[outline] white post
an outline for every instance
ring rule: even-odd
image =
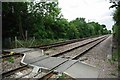
[[[17,49],[17,37],[15,35],[15,46]]]

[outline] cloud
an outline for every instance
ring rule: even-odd
[[[112,16],[111,16],[113,12],[113,9],[109,9],[109,7],[112,5],[108,2],[110,1],[102,0],[63,0],[65,1],[61,0],[57,0],[59,1],[59,6],[61,9],[62,15],[63,13],[64,18],[68,19],[69,21],[72,20],[73,20],[78,17],[83,17],[87,19],[88,20],[92,20],[97,21],[101,23],[106,25],[108,29],[112,29],[111,26],[112,28],[113,23]],[[109,27],[110,25],[111,27]]]
[[[101,24],[105,24],[107,27],[107,29],[111,30],[112,28],[111,24],[112,25],[114,25],[114,20],[113,22],[112,16],[106,16],[100,19],[98,19],[98,22]]]

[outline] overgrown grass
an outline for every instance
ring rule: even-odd
[[[118,62],[117,69],[119,72],[120,70],[120,63],[119,65],[120,57],[120,47],[118,47],[112,55],[112,59],[110,60],[109,60],[111,64],[115,64],[113,63]]]
[[[114,53],[113,52],[112,59],[114,61],[118,61],[120,57],[120,46],[119,49],[118,47]]]

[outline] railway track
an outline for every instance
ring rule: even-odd
[[[59,42],[51,44],[38,46],[34,47],[30,47],[33,48],[39,48],[45,50],[55,47],[61,46],[73,43],[84,40],[89,39],[87,38],[82,38],[80,39],[68,40],[69,41]]]
[[[81,47],[81,48],[85,46],[86,45],[87,45],[91,43],[99,40],[104,38],[106,37],[103,37],[93,40],[87,42],[82,44],[78,43],[76,43],[81,45],[76,46],[72,46],[69,48],[56,52],[54,52],[56,53],[52,52],[53,54],[49,55],[53,57],[58,57],[59,56],[67,53],[77,49]],[[69,47],[69,46],[68,45],[68,47]]]
[[[105,37],[97,40],[95,40],[95,42],[94,41],[81,46],[85,46],[91,43],[95,43],[90,47],[89,48],[83,51],[80,54],[78,54],[71,58],[70,59],[74,60],[74,59],[78,59],[78,57],[82,56],[84,54],[91,49],[107,38],[107,37]],[[51,74],[54,75],[53,71],[51,71],[46,74],[40,78],[40,79],[46,80],[50,78],[49,76],[51,76]],[[70,51],[74,50],[80,47],[80,46],[70,50],[69,50],[62,53],[57,54],[53,55],[53,57],[57,57],[66,53],[69,54]],[[63,57],[65,58],[66,56]],[[68,53],[67,52],[68,52]]]
[[[107,38],[105,37],[106,38],[101,38],[97,40],[95,40],[96,42],[93,41],[94,45],[90,47],[85,51],[83,51],[80,55],[88,51],[89,50],[101,42]],[[53,75],[54,75],[54,71],[52,70],[50,71],[44,75],[39,79],[41,79],[45,80],[48,79]],[[76,55],[76,56],[71,59],[74,59],[78,58],[79,55]],[[55,54],[55,57],[58,57],[59,55],[56,56]],[[91,44],[89,43],[85,45]],[[62,54],[60,53],[59,53],[60,55]],[[72,48],[72,50],[73,50],[73,49]],[[69,51],[68,50],[68,52],[69,52]]]
[[[19,67],[15,69],[5,72],[1,74],[3,78],[9,76],[15,72],[21,70],[28,68],[27,65],[25,65],[20,67]]]
[[[83,39],[79,39],[69,40],[64,42],[60,42],[52,44],[39,46],[35,47],[30,47],[33,48],[37,48],[44,49],[45,50],[49,48],[61,46],[67,44],[73,43],[79,41],[81,41],[86,39],[88,38],[81,38]],[[20,55],[24,56],[22,55],[24,54],[16,53],[10,54],[10,52],[6,51],[3,50],[2,52],[2,56],[1,54],[0,59],[4,59],[7,58],[12,57],[15,56],[13,57]],[[30,51],[29,49],[28,51]],[[26,50],[25,52],[27,52]]]
[[[87,38],[83,38],[70,40],[59,42],[55,42],[57,43],[43,45],[39,46],[31,47],[29,48],[37,48],[45,50],[55,47],[63,46],[68,44],[75,43],[76,42],[85,40],[91,38],[95,38],[93,37],[85,37]],[[10,53],[6,51],[2,51],[2,55],[4,52],[4,55],[0,56],[0,60],[2,58],[4,58],[12,56],[20,55],[22,55],[18,53],[10,54],[9,54]],[[5,54],[6,52],[7,54]],[[29,51],[29,50],[28,49],[28,51]]]
[[[68,55],[72,54],[69,52],[73,52],[77,49],[80,49],[83,50],[81,49],[86,47],[83,47],[88,45],[90,46],[86,49],[82,49],[84,50],[80,53],[78,53],[72,57],[69,57],[69,59],[74,59],[72,60],[77,59],[91,49],[101,42],[107,38],[107,36],[103,36],[105,37],[102,37],[87,43],[73,48],[65,50],[66,51],[60,52],[59,52],[56,54],[50,55],[53,57],[63,57],[64,54],[64,58],[68,58]],[[52,45],[39,46],[39,48],[43,49],[47,50],[46,49],[59,46],[68,44],[72,43],[76,41],[78,41],[80,40],[76,40],[72,42],[62,43],[61,44],[59,43],[53,44],[55,45],[51,44]],[[50,78],[51,76],[55,74],[54,71],[55,68],[61,65],[61,64],[52,69],[48,72],[42,76],[38,78],[40,79],[44,79],[45,80]],[[21,70],[19,69],[23,69],[27,67],[27,65],[24,65],[26,66],[22,66],[21,68],[18,68],[14,70],[12,70],[8,72],[4,73],[2,73],[2,74],[4,78],[7,74],[8,77],[9,73],[16,73],[14,72]],[[38,75],[37,73],[36,77]]]
[[[91,43],[85,44],[84,46],[75,48],[75,49],[69,52],[68,50],[68,52],[63,54],[62,56],[61,54],[61,57],[68,58],[75,60],[76,60],[80,57],[84,55],[86,52],[87,54],[87,50],[88,51],[94,47],[101,42],[107,38],[103,38],[103,39],[98,40]],[[64,56],[63,57],[63,55],[64,55]]]
[[[52,44],[48,44],[39,46],[31,47],[29,48],[37,48],[45,50],[55,47],[61,46],[73,43],[84,40],[91,38],[92,37],[88,37],[86,38],[76,39],[64,41],[62,42],[57,42]],[[1,51],[3,52],[1,53],[5,55],[2,55],[1,54],[0,59],[9,57],[18,55],[22,55],[18,53],[10,54],[8,53],[10,52],[5,51]],[[5,54],[5,53],[6,53],[7,54]]]

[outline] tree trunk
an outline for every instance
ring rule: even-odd
[[[20,35],[25,41],[25,38],[22,26],[21,16],[19,14],[18,19],[18,23]]]

